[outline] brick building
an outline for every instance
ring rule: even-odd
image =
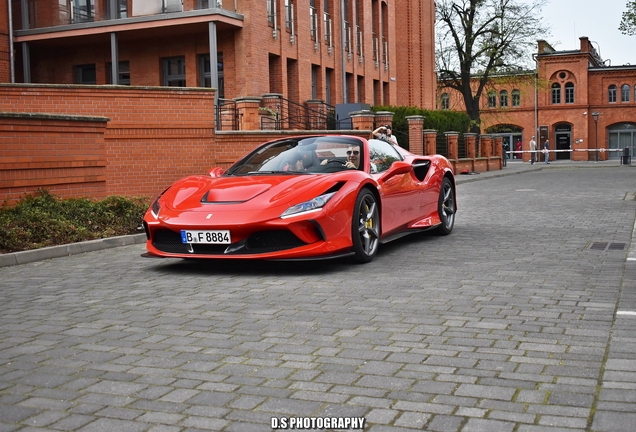
[[[629,148],[632,156],[636,148],[636,65],[612,66],[603,61],[587,37],[581,37],[579,50],[555,51],[546,41],[539,41],[536,57],[537,70],[508,72],[494,75],[483,95],[481,103],[482,132],[503,138],[503,144],[509,146],[510,150],[516,150],[519,142],[526,152],[532,135],[536,135],[539,146],[549,139],[551,149],[557,151],[551,153],[551,159],[593,160],[619,159],[624,148]],[[441,109],[465,110],[459,94],[447,88],[440,82],[438,103]],[[530,158],[528,153],[521,153],[522,159],[527,162]]]
[[[0,80],[10,83],[8,70],[12,65],[17,83],[78,84],[113,84],[141,86],[215,87],[220,101],[273,94],[300,105],[316,100],[330,106],[345,103],[363,103],[373,105],[412,105],[431,109],[435,106],[434,33],[434,0],[110,0],[0,0]],[[7,19],[7,1],[12,9],[12,20]],[[10,43],[14,48],[14,60],[9,59]],[[9,34],[9,23],[13,28],[13,35]]]

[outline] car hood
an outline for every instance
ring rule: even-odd
[[[305,195],[310,199],[324,192],[336,182],[319,175],[304,175],[296,176],[284,175],[282,176],[245,176],[212,178],[205,176],[191,176],[178,181],[165,192],[162,199],[170,209],[182,211],[209,211],[209,204],[248,206],[257,205],[261,208],[265,206],[287,205]]]

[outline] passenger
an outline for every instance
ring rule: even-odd
[[[293,171],[295,172],[304,171],[304,168],[302,156],[297,152],[294,151],[285,157],[283,164],[281,168],[282,171]]]

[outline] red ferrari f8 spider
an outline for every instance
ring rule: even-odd
[[[441,155],[419,156],[383,140],[346,136],[323,135],[284,138],[262,144],[224,171],[216,167],[207,175],[193,175],[177,181],[157,198],[144,216],[148,256],[187,258],[294,260],[322,259],[349,256],[359,262],[370,262],[376,255],[379,245],[413,232],[434,229],[445,235],[452,232],[456,214],[455,183],[451,163]]]

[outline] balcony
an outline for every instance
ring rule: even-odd
[[[177,18],[189,18],[204,17],[214,13],[243,20],[236,10],[237,0],[22,0],[13,7],[15,28],[18,35],[44,29],[51,31],[60,31],[62,27],[66,29],[92,28],[139,22],[149,22]]]

